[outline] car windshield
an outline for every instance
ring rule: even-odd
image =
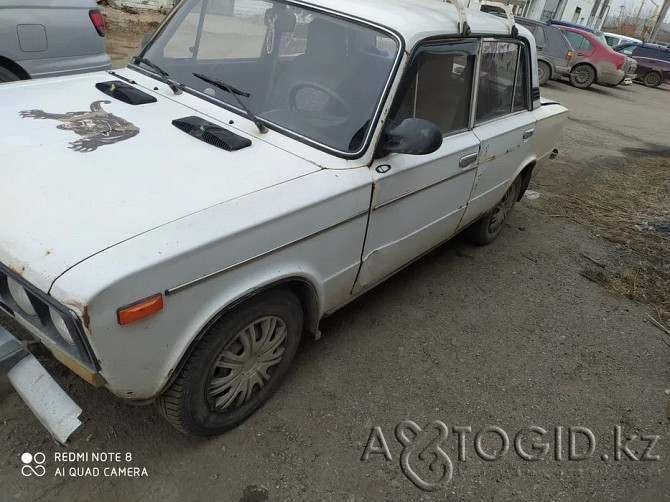
[[[362,149],[374,120],[398,54],[399,43],[393,35],[374,27],[343,19],[327,13],[273,1],[247,0],[191,0],[180,5],[167,23],[141,55],[166,71],[170,79],[186,86],[185,90],[198,93],[218,104],[224,104],[247,116],[238,99],[264,124],[302,139],[306,139],[340,152],[355,153]],[[214,84],[214,80],[234,89],[235,93],[223,86]],[[151,72],[151,68],[136,63]]]

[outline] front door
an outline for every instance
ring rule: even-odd
[[[470,107],[478,41],[470,39],[457,41],[431,43],[420,47],[414,54],[405,80],[401,85],[390,115],[395,124],[412,117],[422,118],[437,124],[444,134],[443,144],[435,153],[424,155],[392,154],[375,161],[371,167],[374,185],[370,216],[360,271],[352,292],[357,293],[372,286],[414,259],[447,239],[454,234],[465,211],[475,177],[480,141],[469,128]]]

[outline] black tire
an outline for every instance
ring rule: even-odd
[[[4,82],[8,82],[21,80],[20,77],[8,69],[2,66],[0,66],[0,83]]]
[[[174,381],[165,392],[156,399],[156,405],[161,415],[178,430],[189,435],[203,436],[220,434],[240,424],[264,404],[277,389],[288,370],[298,348],[303,328],[303,314],[300,302],[289,289],[279,289],[262,293],[227,313],[214,323],[199,342]],[[220,396],[213,391],[217,388],[230,388],[230,392]],[[272,322],[258,328],[258,323],[266,323],[276,319],[274,326]],[[260,350],[255,353],[251,336]],[[236,369],[220,366],[226,364],[240,367]],[[267,377],[260,387],[254,378],[262,380]],[[270,358],[279,360],[272,365]],[[281,336],[283,322],[285,336]],[[263,354],[263,347],[270,348]]]
[[[643,84],[648,87],[655,87],[659,86],[662,82],[662,78],[661,74],[655,71],[651,71],[644,75],[643,80]]]
[[[585,89],[591,86],[595,82],[596,78],[596,74],[595,70],[592,66],[585,64],[581,64],[573,68],[570,77],[570,81],[573,86],[580,89]]]
[[[541,86],[545,85],[548,80],[550,79],[551,75],[551,68],[549,64],[544,61],[538,61],[538,75],[539,85]]]
[[[466,229],[466,237],[472,242],[478,245],[487,245],[493,242],[501,232],[508,217],[509,213],[514,206],[519,195],[522,180],[519,176],[512,184],[497,205],[488,213]]]

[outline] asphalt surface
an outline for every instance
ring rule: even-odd
[[[285,384],[264,407],[240,427],[220,437],[204,440],[182,436],[161,420],[152,407],[129,407],[101,389],[94,389],[47,356],[42,356],[45,365],[83,409],[84,423],[65,448],[55,443],[15,393],[0,398],[0,500],[245,500],[504,500],[670,500],[670,423],[667,410],[670,400],[670,347],[661,341],[662,332],[644,320],[649,308],[609,292],[579,275],[588,264],[582,254],[605,261],[619,251],[584,228],[541,211],[543,203],[554,192],[586,181],[594,163],[607,166],[608,159],[627,157],[633,167],[638,150],[670,150],[670,86],[650,90],[639,85],[623,88],[595,87],[584,92],[552,81],[541,92],[571,108],[571,116],[559,145],[561,157],[547,166],[531,186],[541,198],[519,203],[499,240],[487,247],[474,247],[458,237],[323,322],[321,341],[304,341]],[[55,461],[54,453],[122,453],[123,461]],[[22,453],[45,453],[45,476],[22,475]],[[146,470],[146,477],[93,476],[93,468],[135,467]],[[522,459],[514,447],[517,432],[533,425],[547,432],[520,435],[522,453],[544,457],[534,461]],[[464,460],[459,459],[459,435],[453,427],[470,427],[463,440]],[[494,460],[485,460],[502,448],[501,429],[509,441],[507,453]],[[587,435],[582,427],[592,432],[595,443],[590,458],[576,460],[590,449]],[[374,427],[379,427],[366,459],[362,459]],[[433,455],[418,456],[423,451],[437,453],[434,471],[428,468]],[[431,490],[420,489],[410,480],[412,473]],[[404,451],[408,458],[409,476],[401,468]],[[3,317],[0,322],[17,333],[20,329]],[[447,426],[447,438],[438,436],[440,422]],[[380,443],[382,435],[388,448],[388,461]],[[570,460],[570,431],[576,439]],[[624,438],[616,448],[617,426]],[[559,426],[562,438],[557,449],[556,431]],[[650,451],[643,451],[658,436]]]

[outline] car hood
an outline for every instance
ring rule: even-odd
[[[316,171],[318,167],[256,137],[245,135],[226,124],[226,128],[251,140],[251,146],[235,151],[227,151],[201,141],[172,125],[173,119],[200,114],[188,107],[156,93],[157,102],[134,106],[107,96],[95,88],[96,83],[112,79],[106,72],[72,77],[0,85],[0,215],[0,261],[46,293],[57,277],[86,258],[135,236],[207,208]]]

